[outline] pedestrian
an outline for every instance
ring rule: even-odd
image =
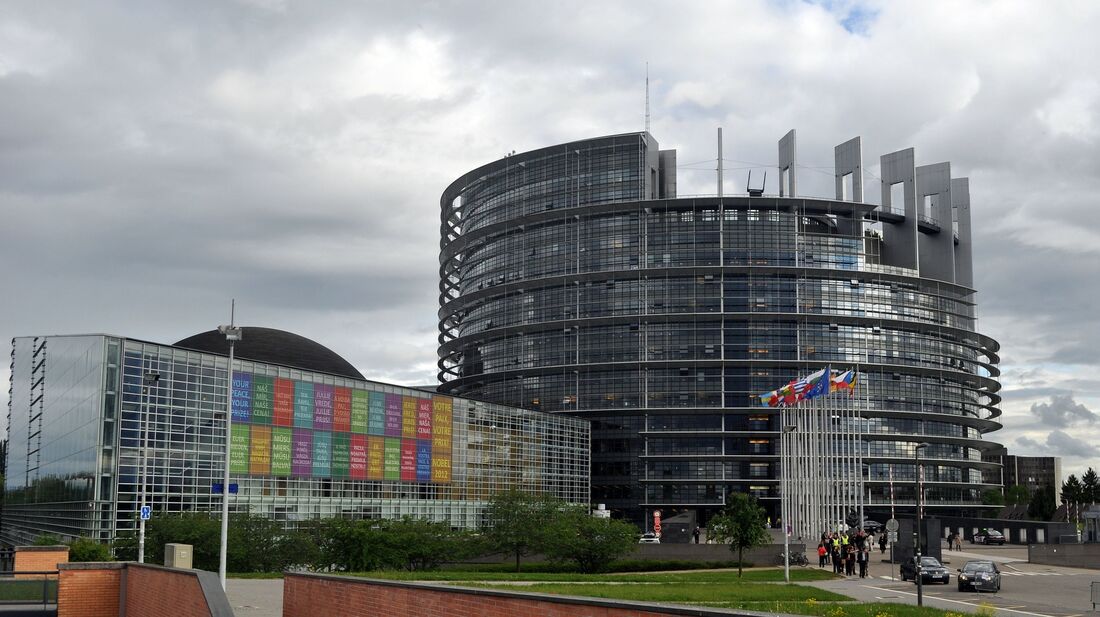
[[[693,541],[694,544],[699,544],[699,542],[701,531],[699,527],[697,526],[692,533]]]
[[[860,550],[858,554],[857,558],[859,569],[859,578],[866,578],[869,558],[866,550]]]
[[[831,556],[832,558],[833,570],[835,574],[843,574],[843,565],[844,561],[838,544],[835,544]]]
[[[887,534],[883,533],[880,537],[879,541],[880,553],[884,554],[886,550],[887,542]]]
[[[827,563],[827,558],[828,552],[823,542],[819,542],[818,550],[819,562],[819,568],[824,568]]]
[[[962,551],[961,537],[960,533],[956,532],[954,538],[954,550],[958,551]]]
[[[845,560],[845,574],[848,576],[853,576],[855,572],[855,547],[849,544]]]
[[[951,532],[947,539],[948,550],[954,550],[955,543],[955,539],[956,535],[955,532]]]

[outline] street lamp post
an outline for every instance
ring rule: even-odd
[[[789,568],[790,563],[789,548],[789,534],[786,532],[789,524],[789,513],[786,506],[789,499],[786,480],[788,468],[787,462],[790,458],[788,446],[789,440],[786,436],[795,430],[795,426],[784,425],[782,428],[783,439],[781,445],[784,461],[782,462],[781,475],[781,504],[781,531],[783,535],[784,545],[784,574],[785,582],[790,583]]]
[[[225,417],[225,438],[224,467],[222,493],[222,504],[219,555],[219,577],[222,588],[226,588],[227,550],[229,511],[229,496],[232,406],[234,347],[236,341],[242,340],[242,328],[233,326],[234,318],[234,308],[231,308],[231,321],[229,326],[218,326],[218,331],[226,336],[229,348],[227,371],[227,379]]]
[[[923,606],[922,566],[921,541],[922,513],[922,492],[920,467],[920,451],[930,445],[926,441],[915,445],[914,454],[916,477],[916,529],[915,536],[916,540],[915,549],[915,572],[917,588],[917,606]]]
[[[148,371],[143,376],[143,401],[141,417],[141,423],[142,439],[140,469],[139,527],[138,558],[138,563],[144,563],[145,533],[145,523],[144,510],[147,496],[146,492],[147,476],[146,478],[148,445],[148,413],[150,388],[159,381],[160,374],[154,371]]]

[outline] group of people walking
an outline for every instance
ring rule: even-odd
[[[873,550],[874,542],[874,537],[861,530],[852,534],[845,532],[826,532],[821,534],[821,539],[818,546],[819,567],[824,568],[831,564],[835,573],[850,576],[854,576],[858,567],[858,577],[867,578],[869,559],[869,553]]]

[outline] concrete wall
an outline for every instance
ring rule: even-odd
[[[754,614],[689,607],[678,608],[645,603],[559,596],[524,592],[461,588],[448,585],[415,583],[313,574],[289,573],[284,578],[283,617],[304,617],[354,615],[370,615],[374,617],[511,617],[517,615],[551,615],[557,617],[655,617],[681,615],[712,617]]]
[[[1029,563],[1073,567],[1100,569],[1100,544],[1034,544],[1028,546],[1028,557]]]

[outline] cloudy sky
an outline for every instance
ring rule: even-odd
[[[798,128],[801,193],[829,196],[833,145],[862,134],[870,201],[878,201],[878,155],[914,145],[919,164],[951,160],[953,176],[971,178],[981,330],[1002,342],[1006,428],[994,436],[1019,454],[1063,455],[1066,474],[1100,463],[1100,219],[1094,215],[1100,190],[1100,2],[1078,2],[665,2],[216,2],[53,3],[35,0],[0,4],[0,340],[30,334],[104,332],[169,343],[227,321],[229,298],[237,298],[239,323],[291,330],[329,345],[371,377],[410,385],[435,382],[439,194],[454,177],[503,155],[574,139],[643,129],[646,61],[651,75],[652,131],[663,147],[679,149],[681,193],[714,193],[714,128],[725,127],[727,186],[743,186],[747,167],[775,165],[777,138]]]

